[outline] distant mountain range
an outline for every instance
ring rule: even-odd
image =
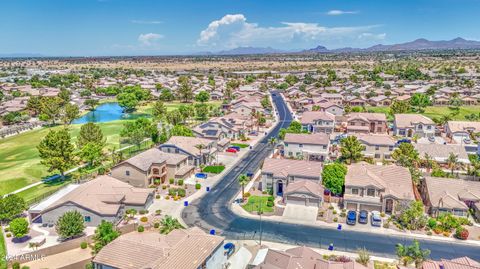
[[[44,57],[44,55],[35,53],[19,53],[5,54],[1,54],[0,52],[0,58],[31,58]]]
[[[349,47],[334,49],[330,49],[320,45],[314,48],[298,51],[289,51],[277,49],[269,47],[240,47],[229,50],[225,50],[217,52],[202,52],[195,55],[242,55],[265,54],[293,54],[338,53],[361,52],[386,52],[405,51],[428,50],[468,49],[480,49],[480,42],[478,41],[467,40],[459,37],[451,40],[443,41],[432,41],[422,38],[410,42],[388,45],[379,44],[366,48],[355,48]]]

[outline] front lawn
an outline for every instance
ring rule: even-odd
[[[248,144],[236,143],[232,143],[231,146],[237,146],[235,147],[246,148],[250,146]]]
[[[217,174],[221,173],[225,168],[225,166],[220,165],[218,166],[205,166],[207,167],[203,168],[203,172]]]
[[[258,212],[261,207],[262,211],[263,212],[273,212],[274,208],[274,206],[270,207],[267,205],[268,199],[269,196],[250,196],[246,204],[242,206],[246,211],[251,212]]]

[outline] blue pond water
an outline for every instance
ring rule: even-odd
[[[125,119],[133,119],[141,115],[131,115],[127,113],[124,113],[122,108],[115,101],[111,103],[105,103],[98,106],[94,110],[89,112],[81,117],[73,121],[73,124],[83,124],[89,122],[95,122],[93,123],[102,122],[106,122]]]

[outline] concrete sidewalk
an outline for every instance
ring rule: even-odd
[[[342,224],[342,230],[349,230],[368,233],[375,233],[389,235],[393,235],[409,237],[415,239],[424,239],[440,241],[447,242],[459,242],[471,244],[480,246],[480,241],[474,240],[460,240],[453,238],[448,237],[432,236],[422,234],[418,234],[408,231],[402,232],[391,229],[380,227],[373,227],[369,225],[360,225],[360,224],[353,226],[347,225],[344,223],[327,223],[319,220],[313,221],[304,221],[295,219],[291,219],[280,216],[267,216],[263,215],[261,219],[265,221],[280,222],[294,224],[305,225],[315,227],[320,227],[329,229],[337,231],[338,224]],[[236,214],[243,217],[253,219],[258,219],[258,215],[253,215],[244,210],[239,204],[232,204],[231,207],[232,211]]]

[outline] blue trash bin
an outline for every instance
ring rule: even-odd
[[[210,231],[210,235],[215,235],[216,232],[215,229],[211,229]]]
[[[206,191],[209,192],[210,191],[210,187],[206,187]]]
[[[337,229],[340,230],[342,229],[342,225],[340,224],[338,224]]]
[[[329,251],[333,251],[334,249],[333,243],[331,243],[328,248]]]
[[[188,201],[184,201],[184,206],[188,206]]]

